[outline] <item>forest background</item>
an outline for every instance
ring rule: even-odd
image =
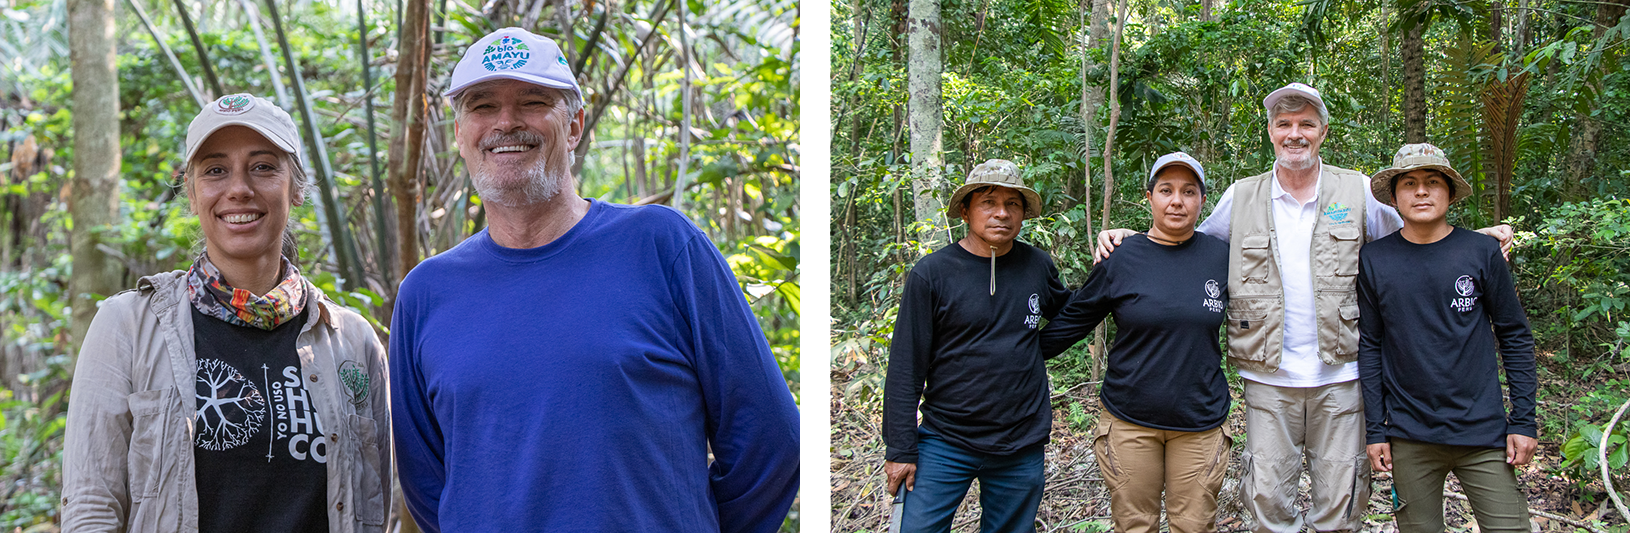
[[[452,125],[441,93],[463,48],[494,29],[516,25],[560,42],[585,94],[588,134],[574,154],[580,194],[606,201],[678,207],[711,237],[732,266],[793,393],[798,397],[800,285],[799,9],[795,0],[119,0],[0,0],[0,531],[57,531],[63,429],[76,347],[100,299],[134,286],[138,277],[187,267],[202,249],[199,226],[175,188],[186,127],[204,104],[221,95],[245,92],[271,99],[294,116],[305,142],[303,158],[317,185],[307,203],[291,212],[303,272],[332,298],[368,316],[384,341],[397,283],[417,261],[448,249],[484,227],[485,214],[452,142]],[[796,505],[782,529],[796,529]]]
[[[1268,92],[1294,81],[1322,89],[1333,122],[1321,153],[1328,163],[1369,173],[1388,166],[1400,144],[1429,141],[1443,148],[1477,191],[1451,211],[1450,222],[1470,229],[1510,222],[1519,234],[1510,263],[1538,345],[1540,448],[1536,462],[1520,472],[1536,522],[1544,531],[1627,531],[1624,507],[1613,502],[1630,482],[1622,412],[1630,403],[1630,170],[1630,78],[1621,67],[1630,33],[1623,0],[838,0],[832,10],[831,183],[831,518],[834,531],[884,531],[891,499],[884,489],[881,402],[890,338],[903,281],[915,261],[965,232],[948,224],[941,205],[973,165],[993,157],[1014,160],[1043,199],[1042,216],[1027,221],[1021,239],[1050,251],[1068,287],[1079,287],[1091,268],[1089,242],[1101,228],[1147,229],[1150,221],[1141,186],[1150,163],[1161,154],[1183,149],[1204,163],[1214,191],[1269,169],[1274,161],[1261,102]],[[1090,450],[1106,329],[1048,364],[1055,423],[1047,455],[1047,488],[1037,526],[1041,531],[1106,531],[1109,503]],[[1240,469],[1236,452],[1218,510],[1222,530],[1241,530],[1245,524],[1235,496]],[[1388,478],[1380,476],[1364,522],[1367,530],[1392,530]],[[1477,531],[1464,502],[1451,497],[1449,525],[1453,531]],[[957,531],[974,531],[978,504],[972,491],[955,521]],[[1228,427],[1243,437],[1242,413],[1235,408]],[[1239,376],[1228,370],[1238,406]]]

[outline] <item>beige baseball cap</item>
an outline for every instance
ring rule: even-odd
[[[295,165],[301,165],[299,157],[300,136],[290,115],[267,99],[241,93],[224,96],[209,104],[195,117],[188,127],[184,161],[190,163],[201,145],[216,131],[229,126],[243,126],[253,129],[279,148],[290,154],[295,160]]]
[[[1024,218],[1033,218],[1040,215],[1041,200],[1037,192],[1026,186],[1016,164],[1008,160],[991,159],[975,167],[969,174],[964,184],[955,191],[946,207],[947,215],[951,218],[961,218],[958,209],[964,196],[975,189],[992,185],[1010,188],[1019,191],[1027,201]]]

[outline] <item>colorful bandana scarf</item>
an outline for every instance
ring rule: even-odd
[[[247,290],[235,289],[224,282],[219,271],[209,260],[206,254],[201,254],[188,271],[187,280],[187,290],[190,301],[202,313],[241,326],[254,327],[269,331],[299,315],[305,308],[307,295],[307,283],[287,257],[281,259],[284,277],[280,283],[265,295],[257,297]]]

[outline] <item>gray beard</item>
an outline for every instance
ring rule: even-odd
[[[1295,161],[1282,157],[1276,157],[1276,164],[1286,169],[1295,171],[1306,170],[1313,167],[1318,161],[1317,155],[1310,154],[1307,158],[1299,161]]]
[[[551,173],[549,161],[546,159],[523,171],[521,183],[502,186],[490,172],[475,172],[471,174],[472,183],[484,203],[492,203],[512,208],[548,202],[563,191],[563,184],[567,182],[566,170],[563,165],[554,165],[558,170]]]

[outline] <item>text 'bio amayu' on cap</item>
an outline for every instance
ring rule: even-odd
[[[453,71],[450,86],[444,93],[447,98],[455,97],[465,89],[486,81],[501,79],[512,79],[561,90],[570,90],[582,98],[582,93],[568,64],[559,47],[553,40],[533,34],[520,28],[510,27],[498,30],[478,40],[467,49]]]

